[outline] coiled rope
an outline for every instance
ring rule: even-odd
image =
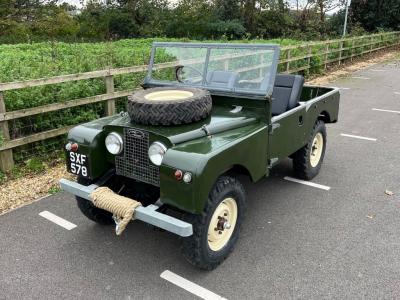
[[[99,208],[107,211],[112,213],[114,219],[116,223],[116,234],[119,235],[123,232],[128,224],[133,218],[134,213],[136,208],[141,205],[141,203],[132,199],[117,194],[107,187],[99,187],[93,191],[90,195],[94,205]]]

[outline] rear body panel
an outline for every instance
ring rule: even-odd
[[[271,131],[269,137],[269,159],[275,164],[284,158],[289,156],[304,146],[307,142],[317,119],[323,117],[324,121],[328,123],[335,123],[338,119],[339,101],[340,95],[338,89],[332,88],[309,87],[305,86],[303,92],[300,104],[295,108],[280,115],[271,118]],[[319,96],[312,98],[315,95]]]

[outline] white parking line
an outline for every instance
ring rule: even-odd
[[[350,78],[357,79],[369,80],[371,78],[365,77],[357,76],[353,76]]]
[[[71,230],[78,226],[74,224],[52,213],[48,211],[44,211],[38,214],[40,215],[40,216],[62,227],[68,230]]]
[[[166,270],[160,274],[160,277],[172,283],[193,294],[203,299],[210,300],[226,300],[226,299],[190,281],[168,270]]]
[[[391,110],[387,110],[383,109],[372,108],[372,110],[376,111],[387,112],[396,113],[400,114],[400,111]]]
[[[344,134],[342,133],[339,135],[346,137],[354,138],[359,139],[367,140],[371,141],[375,141],[377,140],[376,138],[372,138],[360,136],[348,134]]]
[[[294,178],[286,176],[285,175],[284,179],[289,181],[298,183],[306,185],[317,188],[325,190],[330,190],[330,187],[328,186],[323,185],[307,181],[301,180]]]

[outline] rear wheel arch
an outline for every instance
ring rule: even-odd
[[[321,120],[325,123],[331,123],[332,121],[330,114],[326,111],[322,111],[319,115],[317,121],[320,120]]]

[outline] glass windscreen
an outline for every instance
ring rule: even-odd
[[[213,91],[217,91],[234,92],[242,94],[256,94],[265,95],[272,91],[273,82],[276,72],[279,50],[276,45],[209,44],[155,43],[153,47],[152,60],[149,67],[149,74],[146,82],[164,85],[176,85],[201,87]]]

